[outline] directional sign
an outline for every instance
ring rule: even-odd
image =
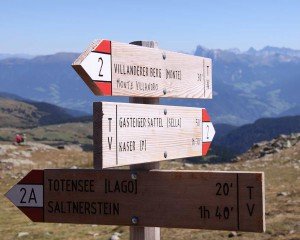
[[[127,225],[184,228],[242,231],[261,232],[265,230],[264,204],[264,173],[234,172],[168,171],[158,170],[133,172],[129,170],[78,170],[53,169],[49,170],[33,170],[16,185],[11,188],[5,195],[32,220],[38,222],[99,224],[112,225]]]
[[[159,49],[150,48],[115,42],[107,40],[95,40],[88,48],[85,52],[80,55],[72,65],[73,67],[93,92],[96,95],[121,96],[142,97],[163,97],[186,98],[197,98],[212,99],[212,64],[211,59],[184,54],[171,52]]]
[[[94,124],[93,128],[94,140],[94,161],[100,168],[104,168],[134,164],[189,157],[206,155],[215,133],[215,130],[205,109],[201,108],[180,107],[174,106],[152,105],[100,102],[94,103]]]

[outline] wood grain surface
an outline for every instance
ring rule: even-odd
[[[261,172],[213,172],[191,171],[172,171],[154,170],[150,171],[128,170],[74,170],[53,169],[44,171],[44,222],[99,224],[135,226],[145,226],[223,230],[261,232],[265,229],[264,206],[264,176]]]
[[[72,65],[75,70],[82,78],[92,91],[97,95],[127,96],[138,97],[160,97],[183,98],[191,98],[212,99],[212,59],[167,51],[156,48],[145,47],[105,40],[96,40],[87,49]],[[110,43],[110,52],[103,53],[99,47],[104,41]],[[107,93],[107,87],[111,83],[111,89]]]
[[[202,108],[180,107],[174,106],[152,105],[120,103],[99,102],[94,104],[94,161],[99,162],[95,165],[105,168],[135,164],[182,158],[198,156],[202,156],[202,145],[204,141],[211,142],[214,135],[214,129],[211,123],[202,123]]]

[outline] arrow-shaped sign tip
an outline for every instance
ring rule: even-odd
[[[12,195],[13,189],[15,186],[12,187],[12,188],[7,191],[4,195],[8,200],[9,200],[15,205],[14,201],[13,203],[13,199]]]
[[[5,197],[9,200],[24,213],[27,217],[33,221],[39,221],[39,222],[43,220],[43,170],[32,170],[6,193],[5,192]]]
[[[210,147],[212,141],[214,137],[216,132],[214,127],[212,123],[209,115],[206,109],[202,109],[202,113],[203,129],[202,127],[203,132],[203,136],[202,151],[202,156],[204,156],[207,154]]]

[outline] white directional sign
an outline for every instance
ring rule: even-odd
[[[153,105],[100,102],[94,104],[94,157],[99,166],[103,168],[157,161],[206,155],[215,133],[215,130],[205,109],[199,108]]]
[[[107,54],[92,52],[82,61],[81,65],[89,74],[90,77],[96,81],[111,82],[111,56]]]
[[[207,58],[172,52],[159,49],[143,47],[106,40],[97,40],[91,44],[87,50],[76,59],[72,66],[96,95],[122,96],[141,97],[161,97],[184,98],[195,98],[212,99],[212,64],[211,59]]]
[[[6,197],[10,199],[14,204],[20,207],[42,207],[43,205],[43,186],[39,185],[22,184],[18,184],[14,186],[10,190],[6,195]]]

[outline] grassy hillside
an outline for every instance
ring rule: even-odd
[[[53,124],[69,122],[90,120],[92,118],[88,118],[80,117],[83,113],[77,111],[73,111],[69,109],[62,108],[52,104],[41,102],[36,102],[28,100],[23,99],[16,96],[0,94],[0,127],[7,127],[30,128],[38,126]]]
[[[3,127],[13,127],[15,126],[23,128],[26,127],[30,127],[37,126],[39,122],[39,119],[46,115],[46,113],[40,111],[34,106],[27,103],[21,102],[16,100],[12,100],[3,98],[0,97],[0,115],[1,119],[0,126]]]
[[[15,134],[20,133],[25,133],[28,141],[37,141],[41,143],[44,143],[52,145],[71,144],[79,144],[86,150],[91,150],[93,142],[92,141],[93,137],[92,128],[92,122],[86,122],[84,123],[78,122],[74,123],[68,123],[52,125],[37,127],[29,129],[9,128],[0,128],[0,141],[6,141],[10,142],[13,141]]]

